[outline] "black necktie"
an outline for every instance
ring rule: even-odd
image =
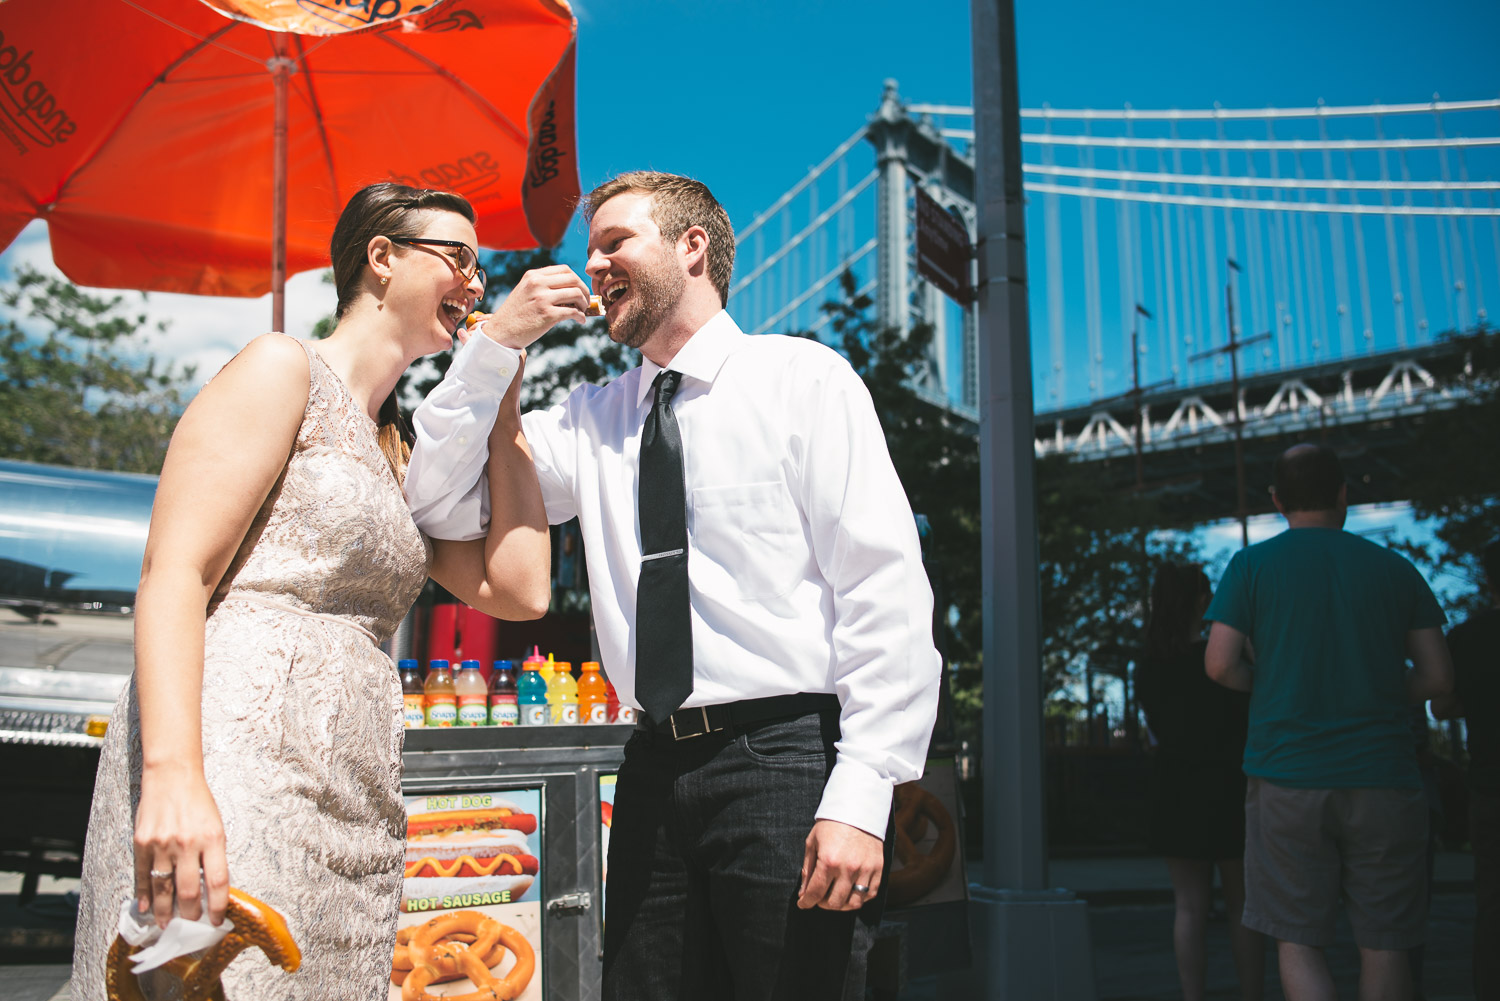
[[[692,643],[687,564],[686,509],[681,435],[670,402],[680,383],[681,373],[662,369],[653,384],[654,404],[643,425],[639,466],[638,512],[642,554],[638,585],[636,631],[636,691],[640,704],[653,721],[662,722],[692,693]]]

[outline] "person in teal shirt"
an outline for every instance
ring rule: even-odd
[[[1320,444],[1289,448],[1276,462],[1273,492],[1277,508],[1288,519],[1289,531],[1235,554],[1205,615],[1213,624],[1204,662],[1209,675],[1223,685],[1252,693],[1244,762],[1247,785],[1244,925],[1277,938],[1283,988],[1289,999],[1333,997],[1333,985],[1322,951],[1331,942],[1341,897],[1345,899],[1364,968],[1361,980],[1386,992],[1369,997],[1409,998],[1411,985],[1405,950],[1422,943],[1426,919],[1425,859],[1427,812],[1408,724],[1408,707],[1451,690],[1452,670],[1441,628],[1446,619],[1419,571],[1394,551],[1344,531],[1348,492],[1336,453]]]

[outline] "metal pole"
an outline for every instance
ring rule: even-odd
[[[1228,278],[1225,287],[1226,309],[1229,337],[1227,347],[1231,365],[1232,385],[1232,405],[1234,416],[1234,441],[1237,493],[1236,510],[1241,529],[1242,548],[1248,547],[1248,510],[1243,448],[1243,418],[1240,397],[1240,388],[1238,368],[1238,340],[1235,326],[1232,278]],[[1232,270],[1240,270],[1231,258],[1228,263]]]
[[[1047,884],[1042,783],[1042,755],[1039,573],[1034,488],[1033,410],[1019,112],[1011,0],[979,0],[975,4],[975,103],[979,281],[978,295],[981,386],[981,470],[984,618],[984,689],[991,694],[983,706],[985,810],[984,869],[987,885],[1025,890],[1042,890]]]
[[[1066,890],[1048,890],[1044,817],[1039,569],[1034,478],[1033,411],[1019,110],[1013,0],[971,0],[978,270],[977,297],[980,362],[980,440],[984,640],[983,685],[984,882],[971,889],[974,967],[940,985],[940,996],[1047,1001],[1095,997],[1086,904]]]
[[[285,332],[286,232],[288,169],[288,100],[289,78],[295,64],[285,56],[284,42],[278,40],[272,42],[276,47],[277,55],[266,62],[271,75],[274,89],[272,264],[271,275],[272,297],[272,331]]]
[[[1133,324],[1131,339],[1132,363],[1132,386],[1131,397],[1135,412],[1134,443],[1136,483],[1135,488],[1138,493],[1144,489],[1143,472],[1142,439],[1142,427],[1144,420],[1139,366],[1138,317]]]

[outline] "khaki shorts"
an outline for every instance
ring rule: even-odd
[[[1428,833],[1428,806],[1422,789],[1295,789],[1250,777],[1247,785],[1244,925],[1283,941],[1320,948],[1332,945],[1341,895],[1346,904],[1356,943],[1364,949],[1403,950],[1423,944],[1427,917],[1426,854]]]

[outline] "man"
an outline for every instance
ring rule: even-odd
[[[605,998],[836,998],[863,976],[855,919],[878,920],[893,785],[919,777],[936,710],[939,659],[931,638],[932,596],[922,566],[914,519],[888,455],[869,394],[845,360],[806,338],[743,335],[725,310],[735,247],[728,216],[703,184],[674,175],[636,171],[606,183],[588,196],[589,278],[603,299],[611,338],[643,352],[643,364],[604,387],[580,386],[561,405],[523,418],[551,523],[580,519],[601,653],[622,701],[644,709],[618,778],[612,825],[604,966]],[[564,266],[530,272],[456,357],[446,379],[414,415],[419,437],[406,484],[418,524],[437,537],[475,538],[488,518],[479,484],[488,429],[521,350],[561,319],[581,319],[588,289]]]
[[[1342,893],[1361,956],[1360,999],[1409,999],[1412,987],[1405,950],[1422,943],[1426,918],[1425,861],[1428,815],[1408,723],[1408,702],[1419,703],[1450,690],[1452,671],[1442,633],[1443,615],[1424,580],[1409,562],[1388,549],[1343,531],[1348,492],[1337,455],[1321,445],[1298,445],[1281,454],[1274,469],[1274,500],[1290,530],[1233,556],[1205,617],[1213,622],[1205,658],[1207,673],[1219,683],[1251,693],[1249,734],[1244,758],[1247,786],[1244,926],[1277,938],[1283,989],[1290,1000],[1335,998],[1333,983],[1322,950],[1330,944]],[[1248,642],[1255,666],[1244,662]]]
[[[1448,639],[1456,679],[1452,696],[1433,700],[1434,715],[1441,719],[1466,717],[1469,764],[1469,812],[1471,841],[1475,870],[1476,913],[1474,931],[1473,970],[1475,994],[1478,1001],[1500,1001],[1500,958],[1495,945],[1500,942],[1500,539],[1485,547],[1481,560],[1492,605],[1451,630]]]

